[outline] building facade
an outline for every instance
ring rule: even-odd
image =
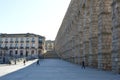
[[[45,47],[46,51],[53,51],[54,49],[54,41],[48,40],[46,41],[45,42]]]
[[[15,58],[25,58],[29,59],[34,58],[38,58],[39,56],[40,55],[44,52],[45,48],[45,37],[39,35],[28,33],[24,34],[0,34],[0,59],[2,63],[3,61],[3,63]]]
[[[120,20],[120,1],[118,0],[71,0],[71,2],[66,13],[62,23],[55,40],[55,50],[59,56],[65,60],[78,64],[81,64],[82,61],[85,61],[85,64],[88,66],[100,69],[101,70],[109,70],[115,72],[120,73],[120,38],[119,34]]]

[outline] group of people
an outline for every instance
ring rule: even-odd
[[[42,56],[39,56],[38,61],[37,59],[36,65],[37,65],[41,64],[39,62],[41,58],[42,60]],[[26,60],[24,60],[23,62],[24,66],[26,64]]]
[[[39,64],[39,58],[36,63],[38,66]],[[23,64],[26,65],[26,61],[24,59]]]
[[[38,66],[39,64],[39,60],[40,62],[39,58],[36,63]],[[23,64],[26,65],[26,61],[24,59]]]
[[[84,69],[85,69],[85,63],[86,62],[82,61],[82,65],[81,68]],[[40,64],[39,61],[40,63],[40,58],[39,58],[36,63],[36,65],[40,65]],[[23,62],[24,66],[26,63],[25,59]]]

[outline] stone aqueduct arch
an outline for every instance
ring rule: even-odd
[[[120,0],[71,0],[71,2],[69,6],[65,16],[62,23],[55,40],[55,49],[58,55],[62,58],[66,60],[77,64],[82,64],[80,63],[84,60],[87,66],[88,66],[104,70],[110,70],[114,72],[120,73],[120,30]]]

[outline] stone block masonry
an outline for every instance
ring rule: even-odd
[[[120,30],[120,1],[118,0],[71,0],[71,2],[69,6],[65,16],[62,23],[55,40],[55,49],[58,55],[59,53],[60,57],[67,61],[78,64],[81,64],[82,61],[85,61],[85,65],[91,67],[97,68],[101,70],[105,70],[112,71],[116,73],[120,73],[120,34],[119,36]]]

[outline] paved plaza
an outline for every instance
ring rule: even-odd
[[[64,61],[59,59],[44,59],[40,61],[40,65],[36,65],[36,64],[35,60],[32,65],[27,66],[21,69],[18,69],[18,70],[5,75],[0,77],[0,80],[120,80],[120,75],[110,72],[106,71],[100,71],[96,69],[89,68],[83,69],[82,70],[80,65],[78,65],[67,62]],[[20,65],[24,66],[23,64]],[[2,69],[1,67],[0,69]],[[7,71],[7,68],[6,69]]]

